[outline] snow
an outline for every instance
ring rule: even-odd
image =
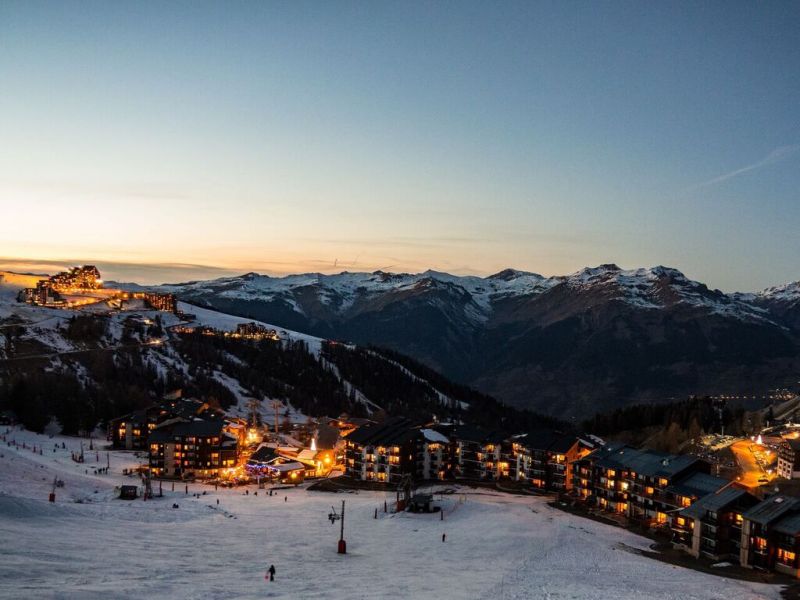
[[[311,353],[319,356],[323,340],[313,336],[296,332],[260,321],[230,315],[183,302],[178,303],[179,310],[196,315],[196,320],[191,324],[203,325],[223,331],[234,331],[239,324],[250,323],[254,322],[267,328],[276,330],[281,338],[292,341],[301,341],[306,343]]]
[[[321,303],[334,313],[342,315],[364,303],[390,293],[409,291],[422,287],[439,287],[464,296],[463,315],[477,324],[484,323],[491,317],[496,302],[510,298],[538,296],[559,285],[566,285],[578,291],[600,290],[606,297],[610,296],[637,308],[647,310],[660,309],[671,303],[683,303],[712,313],[744,320],[768,320],[768,313],[752,303],[754,298],[765,297],[793,301],[800,298],[800,283],[769,289],[757,295],[730,294],[709,290],[702,284],[691,280],[677,269],[661,266],[624,270],[612,264],[583,268],[571,275],[546,277],[537,274],[507,269],[489,277],[460,276],[429,270],[418,274],[377,272],[327,275],[317,273],[294,275],[276,278],[251,273],[240,277],[231,277],[208,281],[162,286],[158,289],[189,296],[211,294],[217,297],[255,301],[282,301],[302,315],[303,311],[296,295],[310,287],[314,288]]]
[[[430,442],[437,443],[443,443],[447,444],[451,440],[442,434],[434,430],[430,429],[424,429],[424,428],[420,430],[426,440]]]
[[[628,531],[577,517],[547,506],[545,499],[465,489],[434,499],[445,510],[443,523],[437,514],[383,514],[383,503],[392,501],[395,492],[365,492],[346,494],[310,492],[303,486],[255,496],[256,487],[214,491],[213,487],[190,484],[190,495],[184,494],[183,484],[163,483],[164,497],[145,502],[114,500],[113,486],[136,481],[120,474],[121,468],[136,463],[132,452],[111,452],[111,474],[92,475],[92,453],[84,466],[70,461],[69,453],[80,445],[76,438],[52,438],[14,429],[6,438],[44,446],[42,457],[26,449],[0,446],[0,569],[0,597],[91,599],[155,597],[204,599],[229,598],[377,599],[400,598],[595,599],[734,600],[779,598],[780,586],[742,582],[676,567],[637,554],[651,542]],[[341,499],[346,501],[345,535],[349,554],[336,553],[339,527],[326,519],[332,505],[339,511]],[[53,505],[46,500],[54,475],[65,481]],[[275,564],[276,582],[264,581],[265,568]],[[69,449],[52,452],[53,445],[64,441]]]
[[[795,302],[800,300],[800,281],[797,281],[778,286],[771,287],[755,295],[757,297],[780,302],[790,303]]]

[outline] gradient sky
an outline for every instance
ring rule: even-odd
[[[376,269],[488,274],[509,266],[551,275],[611,261],[626,267],[666,264],[722,290],[753,290],[800,278],[800,3],[672,2],[423,2],[217,2],[1,2],[0,7],[0,264],[35,267],[63,260],[109,264],[113,275],[154,282],[250,270],[271,273]]]

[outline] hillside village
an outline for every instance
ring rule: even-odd
[[[129,412],[108,415],[104,442],[96,438],[89,443],[127,458],[126,476],[136,478],[117,489],[117,496],[158,501],[165,485],[207,490],[273,490],[282,486],[329,492],[371,492],[388,494],[383,511],[391,515],[409,510],[442,511],[431,490],[486,490],[515,497],[545,499],[559,510],[635,530],[698,561],[698,566],[716,563],[800,578],[800,485],[800,428],[792,423],[798,399],[785,393],[770,411],[771,425],[748,438],[708,434],[679,455],[637,448],[544,419],[516,422],[475,420],[468,404],[395,361],[371,350],[366,356],[392,368],[427,394],[437,407],[415,414],[390,414],[357,389],[370,390],[369,379],[358,379],[354,364],[341,360],[342,345],[310,338],[266,324],[233,318],[179,302],[174,296],[103,288],[98,270],[82,266],[20,290],[14,304],[5,304],[4,322],[21,329],[20,304],[46,322],[63,314],[100,316],[145,333],[131,338],[145,352],[164,352],[158,371],[166,382],[177,377],[191,383],[194,366],[180,350],[185,347],[246,370],[244,357],[301,341],[304,355],[345,388],[358,414],[305,414],[287,400],[264,400],[246,393],[238,371],[216,366],[215,381],[232,395],[225,407],[216,399],[192,395],[207,388],[169,389]],[[34,354],[32,360],[60,361],[77,353],[118,350],[116,342],[82,350],[74,345],[46,355]],[[4,359],[7,368],[26,356],[14,352],[26,334],[14,337],[6,330]],[[18,450],[15,429],[7,429],[2,441]],[[90,463],[82,443],[80,452],[70,456],[76,464]],[[7,409],[2,415],[7,426],[15,425],[18,415]],[[50,501],[62,501],[54,485]],[[726,451],[732,460],[720,458]]]

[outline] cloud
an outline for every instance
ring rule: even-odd
[[[800,150],[800,144],[796,144],[779,147],[770,152],[767,156],[756,162],[695,185],[687,189],[693,190],[714,185],[721,183],[745,173],[779,162],[787,158],[791,155]]]

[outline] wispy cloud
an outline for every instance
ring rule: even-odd
[[[800,149],[800,144],[782,146],[773,150],[765,157],[749,165],[734,170],[706,181],[691,186],[686,190],[694,190],[710,186],[716,185],[743,174],[770,165],[777,163],[789,157]]]

